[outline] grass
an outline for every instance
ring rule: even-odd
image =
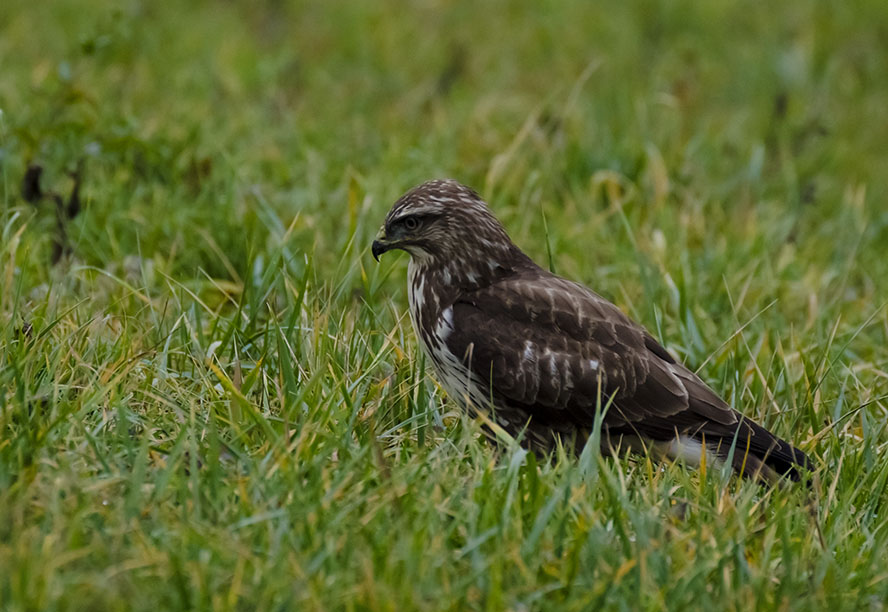
[[[888,256],[888,156],[888,13],[883,2],[619,2],[417,3],[46,1],[9,0],[0,7],[0,608],[6,610],[292,610],[883,609],[888,596]],[[677,352],[732,403],[810,453],[819,469],[811,510],[798,489],[763,490],[710,467],[702,473],[641,460],[537,458],[513,447],[493,448],[438,390],[406,319],[405,257],[371,261],[368,246],[391,202],[410,186],[435,176],[454,176],[480,190],[526,252],[611,298]],[[42,189],[67,197],[82,162],[81,210],[60,229],[51,196],[29,204],[19,190],[31,163],[43,165]],[[53,264],[54,242],[67,252]]]

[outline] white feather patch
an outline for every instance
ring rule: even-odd
[[[453,307],[449,307],[443,311],[441,316],[439,319],[434,332],[437,337],[443,342],[445,342],[454,329],[453,322]]]
[[[527,361],[533,361],[535,354],[533,347],[533,343],[529,341],[525,341],[525,344],[523,354],[523,359]]]
[[[668,458],[675,460],[681,460],[690,466],[697,467],[701,464],[702,455],[704,451],[702,443],[698,440],[685,436],[679,436],[668,442],[659,442],[660,449]]]

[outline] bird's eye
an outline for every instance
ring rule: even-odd
[[[410,231],[416,230],[420,226],[420,221],[414,216],[409,216],[403,219],[403,223],[405,228]]]

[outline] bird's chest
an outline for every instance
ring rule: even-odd
[[[433,274],[411,261],[408,270],[408,296],[411,320],[423,351],[432,362],[442,386],[449,396],[465,406],[478,405],[485,401],[486,394],[480,387],[476,378],[466,366],[461,358],[450,351],[447,344],[448,337],[454,332],[453,309],[449,304],[443,306],[441,297],[436,289],[438,283]]]

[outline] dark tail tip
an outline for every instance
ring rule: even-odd
[[[808,455],[749,419],[744,419],[738,430],[733,460],[734,468],[743,475],[770,482],[784,479],[802,483],[807,487],[812,487],[815,465]]]

